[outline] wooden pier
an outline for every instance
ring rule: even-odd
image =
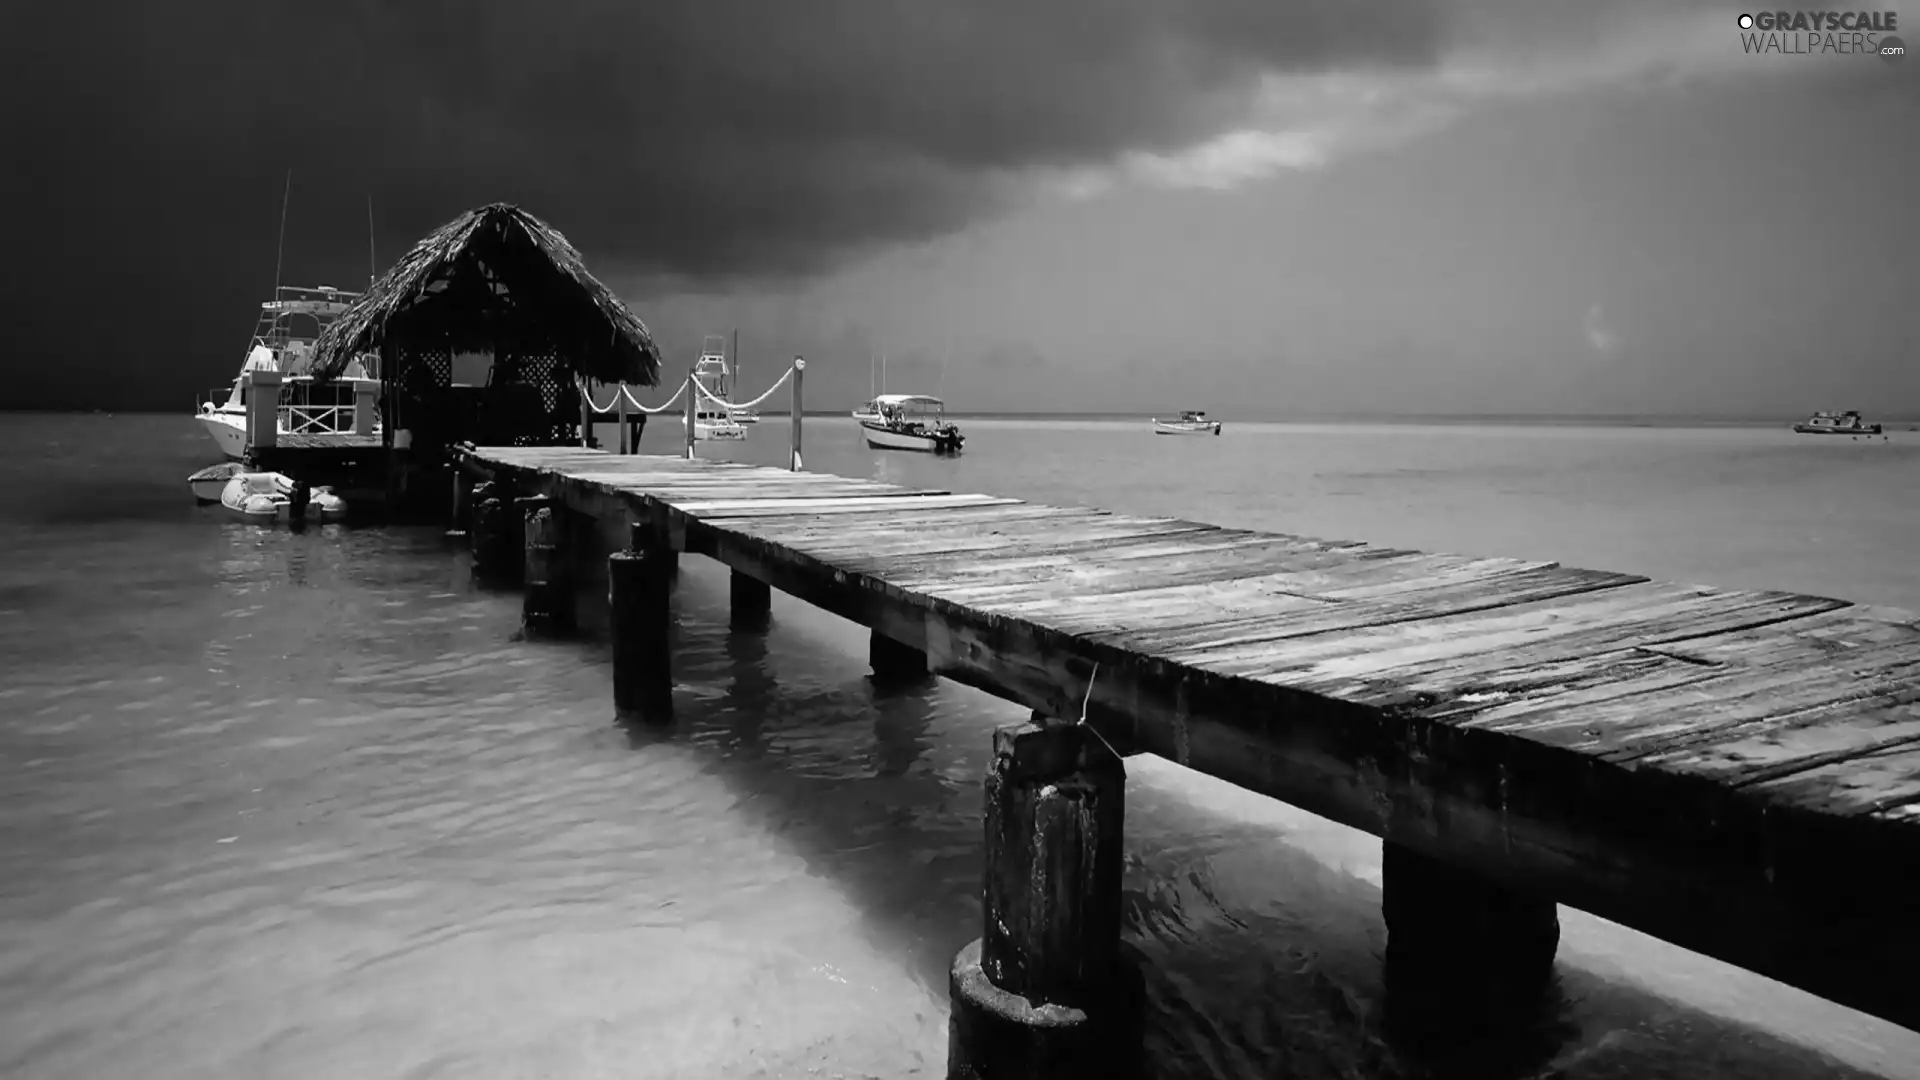
[[[1034,709],[1034,724],[998,733],[988,804],[987,928],[955,963],[953,1076],[1040,1075],[1044,1059],[1108,1039],[1132,1006],[1116,957],[1121,764],[1101,755],[1149,752],[1384,838],[1388,961],[1459,991],[1532,985],[1551,972],[1561,902],[1914,1029],[1920,1029],[1920,623],[1912,614],[1787,593],[1714,589],[1512,559],[1450,556],[939,491],[747,465],[558,448],[481,448],[462,451],[459,467],[493,483],[491,522],[520,497],[543,539],[553,536],[553,512],[632,524],[633,551],[614,557],[616,675],[622,707],[659,720],[671,709],[660,577],[681,552],[710,556],[734,570],[736,602],[763,610],[768,586],[872,628],[877,668],[931,671]],[[529,604],[569,605],[548,586]]]

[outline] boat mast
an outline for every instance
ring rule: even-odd
[[[732,330],[732,339],[730,351],[732,362],[733,383],[736,389],[742,384],[738,345],[739,339],[739,333],[737,327]]]
[[[372,198],[370,192],[367,198],[367,204],[369,227],[369,289],[371,289],[377,277],[377,259],[375,251],[375,235]]]
[[[290,194],[292,171],[291,166],[287,174],[283,196],[283,204],[276,257],[276,267],[274,283],[273,299],[275,303],[274,320],[268,331],[270,338],[274,336],[281,325],[281,313],[278,307],[283,265],[285,229],[290,201]]]

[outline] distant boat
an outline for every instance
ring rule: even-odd
[[[714,404],[704,396],[695,394],[693,420],[695,441],[741,441],[747,438],[748,430],[725,409]],[[692,376],[716,397],[726,400],[728,370],[725,354],[725,338],[717,335],[706,337]],[[687,422],[683,414],[683,428]]]
[[[870,400],[852,412],[852,418],[864,424],[870,422],[878,423],[883,421],[880,405],[884,390],[884,374],[885,356],[883,354],[877,357],[870,355]]]
[[[1882,433],[1882,425],[1877,423],[1869,424],[1864,422],[1859,412],[1850,410],[1845,412],[1826,411],[1814,413],[1809,419],[1793,426],[1793,432],[1805,434],[1836,435],[1873,435]]]
[[[944,420],[944,404],[940,399],[925,395],[890,395],[882,394],[870,403],[877,413],[877,419],[862,419],[861,426],[868,446],[877,449],[891,449],[950,454],[961,451],[965,439],[956,426]]]
[[[1222,426],[1219,422],[1207,420],[1205,411],[1193,410],[1182,410],[1179,420],[1165,421],[1156,418],[1152,421],[1155,434],[1166,435],[1220,435]]]

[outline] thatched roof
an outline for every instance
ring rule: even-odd
[[[497,350],[552,352],[568,362],[576,373],[598,381],[657,386],[661,357],[649,331],[627,306],[586,270],[579,254],[560,233],[514,205],[498,203],[464,213],[420,241],[318,338],[311,367],[316,378],[338,378],[357,353],[379,350],[383,344],[445,348],[455,353]]]

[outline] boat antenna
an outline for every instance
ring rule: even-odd
[[[375,251],[375,235],[372,197],[369,192],[367,199],[367,205],[369,225],[369,254],[370,262],[369,287],[371,288],[377,277],[377,259]]]
[[[274,286],[274,298],[277,302],[283,264],[285,231],[290,195],[292,172],[291,166],[288,171],[283,194],[283,205],[279,233]]]

